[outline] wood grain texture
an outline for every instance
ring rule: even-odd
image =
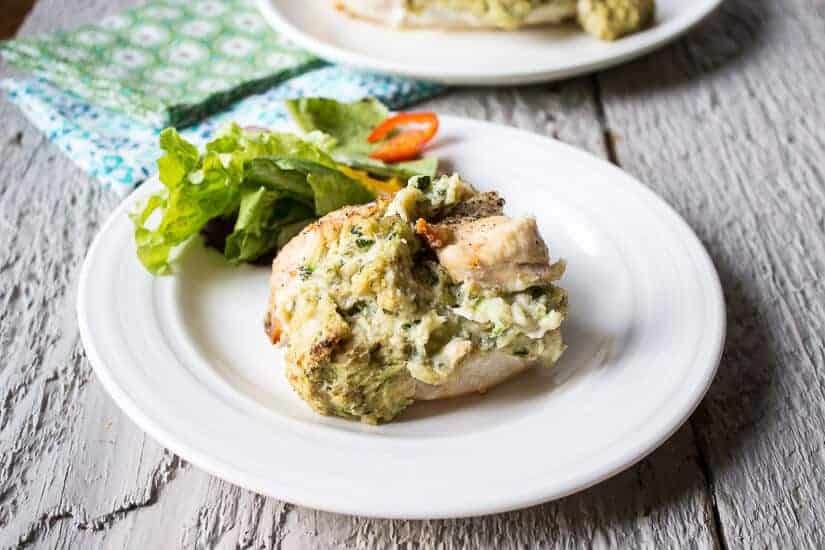
[[[93,235],[117,201],[74,167],[6,101],[0,101],[0,347],[0,547],[85,548],[391,548],[542,547],[738,548],[822,546],[823,494],[823,307],[821,299],[825,218],[820,162],[825,145],[819,131],[825,108],[820,90],[825,61],[816,45],[825,33],[825,11],[817,0],[729,0],[721,12],[679,43],[627,67],[564,83],[503,90],[457,90],[426,104],[442,112],[501,122],[558,138],[618,162],[661,194],[684,215],[707,245],[722,276],[729,308],[728,349],[712,392],[691,420],[655,453],[625,473],[578,495],[522,511],[475,519],[442,521],[383,521],[323,513],[264,498],[211,477],[157,446],[128,420],[101,389],[82,352],[73,311],[79,266]],[[89,21],[132,2],[96,0],[41,0],[21,32],[41,32]]]
[[[729,547],[757,548],[822,547],[824,538],[823,434],[825,430],[825,377],[822,276],[825,271],[825,193],[822,162],[825,157],[823,81],[825,61],[820,45],[825,27],[825,4],[809,0],[728,0],[719,14],[674,47],[631,66],[628,72],[613,71],[599,77],[607,122],[618,134],[616,149],[623,166],[647,182],[683,214],[709,248],[722,278],[728,304],[728,341],[725,359],[707,399],[692,421],[701,449],[706,454],[723,533]]]

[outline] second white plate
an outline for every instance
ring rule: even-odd
[[[506,212],[512,215],[534,214],[553,256],[567,258],[570,267],[562,282],[570,297],[570,314],[563,330],[569,349],[556,367],[531,371],[483,395],[414,405],[396,421],[379,427],[318,415],[296,396],[284,377],[282,358],[265,337],[262,322],[268,296],[268,267],[228,266],[221,255],[195,240],[185,249],[174,277],[151,277],[137,261],[129,212],[159,186],[157,180],[144,185],[110,217],[89,251],[79,284],[78,316],[84,346],[99,379],[124,411],[156,440],[201,468],[249,489],[287,501],[331,511],[379,517],[436,518],[485,514],[531,505],[585,488],[626,468],[661,444],[693,412],[715,373],[724,338],[724,306],[717,273],[700,243],[685,223],[663,201],[617,167],[556,141],[501,126],[445,116],[435,146],[447,165],[483,190],[496,189],[507,199]]]
[[[573,25],[553,26],[508,32],[484,31],[400,30],[349,17],[334,9],[332,0],[257,0],[264,17],[278,30],[296,43],[324,59],[361,68],[451,84],[505,85],[557,80],[613,66],[644,54],[680,36],[713,11],[723,0],[657,0],[657,21],[650,29],[611,43],[599,41]]]

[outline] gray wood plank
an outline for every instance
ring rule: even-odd
[[[4,340],[18,355],[8,354],[2,387],[18,389],[5,400],[0,510],[0,545],[100,548],[194,547],[351,546],[366,548],[422,542],[454,547],[470,545],[570,547],[585,543],[620,545],[678,545],[691,541],[700,547],[712,544],[710,505],[690,430],[683,430],[660,451],[628,473],[581,495],[525,511],[479,519],[442,522],[390,522],[325,514],[266,499],[217,480],[181,462],[150,441],[126,419],[103,392],[82,355],[74,322],[74,287],[79,263],[97,227],[117,201],[91,183],[36,133],[8,102],[1,105],[3,119],[11,121],[0,141],[8,144],[0,152],[8,161],[0,171],[3,219],[27,236],[6,233],[3,251],[14,258],[14,271],[2,280],[3,296],[13,296],[20,281],[30,281],[22,294],[32,299],[25,302],[6,301],[2,327]],[[571,85],[567,104],[562,107],[547,99],[562,92],[536,88],[515,94],[504,91],[490,109],[469,90],[438,100],[433,106],[441,110],[501,120],[529,120],[542,130],[588,147],[599,147],[600,127],[579,123],[585,117],[595,118],[593,100],[574,100],[587,95],[587,80]],[[549,128],[536,116],[536,101],[558,121]],[[66,216],[66,228],[53,237],[50,221]],[[57,295],[41,296],[44,284]]]
[[[639,176],[680,211],[706,244],[722,277],[728,305],[728,338],[726,354],[709,395],[691,423],[706,456],[724,537],[729,548],[817,548],[825,546],[822,434],[825,429],[825,334],[823,328],[822,274],[825,270],[825,197],[822,162],[825,158],[823,80],[825,61],[820,45],[825,24],[823,3],[807,1],[728,0],[719,14],[676,46],[624,69],[607,72],[599,78],[608,123],[617,132],[616,151],[623,167]]]
[[[80,262],[97,227],[116,204],[116,198],[98,189],[3,100],[0,107],[0,232],[0,343],[5,353],[0,372],[0,545],[81,548],[252,547],[554,547],[715,547],[718,514],[727,547],[821,545],[822,497],[818,482],[821,472],[822,395],[822,305],[816,300],[822,263],[822,175],[814,160],[822,159],[822,142],[811,121],[822,120],[822,104],[815,85],[823,63],[811,46],[822,33],[822,11],[812,2],[730,1],[721,13],[677,46],[598,78],[604,110],[590,78],[513,90],[458,90],[427,104],[439,111],[498,121],[554,136],[606,157],[605,129],[615,137],[615,157],[678,208],[709,246],[723,277],[730,306],[730,342],[719,380],[699,414],[656,453],[622,475],[578,495],[524,511],[467,520],[415,522],[372,520],[317,512],[264,498],[216,479],[182,462],[145,437],[105,395],[82,354],[74,319],[74,290]],[[93,19],[124,2],[42,0],[27,21],[22,32],[44,31]]]

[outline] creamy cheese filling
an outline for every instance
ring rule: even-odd
[[[391,419],[411,402],[417,380],[432,385],[441,385],[452,377],[462,361],[476,353],[496,350],[549,365],[556,361],[564,349],[559,329],[566,312],[566,296],[563,290],[549,284],[511,293],[481,288],[474,283],[454,281],[414,233],[412,224],[418,216],[429,215],[472,196],[474,190],[456,176],[436,179],[416,178],[391,201],[375,206],[371,215],[346,217],[337,225],[322,230],[319,245],[298,269],[295,278],[275,296],[275,315],[284,323],[287,345],[288,380],[318,412],[358,417],[370,423]]]

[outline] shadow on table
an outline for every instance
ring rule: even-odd
[[[779,363],[764,311],[748,290],[741,266],[734,264],[710,245],[710,252],[721,278],[727,305],[727,343],[717,376],[707,396],[690,420],[656,451],[631,468],[589,489],[556,501],[509,513],[466,519],[419,521],[397,521],[369,520],[366,525],[352,516],[317,513],[316,520],[325,529],[348,541],[369,533],[369,540],[397,540],[420,541],[424,547],[437,541],[457,541],[466,547],[575,547],[590,541],[595,545],[630,547],[659,545],[657,537],[677,536],[679,544],[704,546],[717,536],[713,508],[714,483],[733,463],[732,457],[741,456],[749,444],[765,431],[762,414],[773,397],[773,381]]]
[[[714,483],[762,430],[761,417],[772,397],[774,379],[779,362],[763,309],[738,274],[743,270],[709,247],[721,279],[727,304],[727,345],[718,372],[707,396],[690,420],[655,452],[627,470],[587,490],[553,502],[505,514],[477,518],[420,522],[370,522],[370,529],[394,531],[403,527],[411,540],[417,540],[421,532],[431,531],[444,540],[451,540],[453,530],[469,539],[460,539],[473,546],[567,546],[600,539],[607,546],[634,547],[644,542],[656,544],[648,531],[669,524],[687,539],[680,541],[687,546],[691,536],[700,537],[703,529],[712,530],[711,500]],[[768,41],[763,38],[777,22],[768,0],[726,0],[717,12],[677,43],[637,61],[603,73],[603,77],[619,87],[619,92],[654,94],[664,88],[684,86],[697,80],[697,73],[706,74],[744,62],[759,53]]]
[[[514,525],[533,525],[537,539],[551,542],[592,540],[600,533],[609,541],[620,546],[633,544],[632,536],[640,529],[639,519],[649,517],[654,522],[674,513],[694,524],[697,534],[702,525],[709,527],[712,484],[755,435],[763,413],[772,397],[772,385],[779,361],[766,320],[765,313],[737,274],[743,272],[710,247],[712,256],[722,282],[727,306],[727,343],[718,373],[705,399],[686,425],[651,455],[624,472],[590,489],[554,502],[507,514]],[[768,0],[727,0],[715,13],[683,39],[662,50],[628,65],[605,72],[604,77],[627,93],[655,93],[662,89],[686,85],[697,78],[697,73],[706,74],[740,63],[757,54],[768,41],[761,39],[775,21]],[[484,518],[455,521],[485,522]]]
[[[727,305],[727,342],[718,373],[705,399],[686,425],[650,456],[621,474],[584,492],[516,514],[539,514],[565,518],[565,530],[580,531],[579,537],[595,526],[607,532],[622,533],[622,526],[637,525],[640,518],[671,513],[682,507],[686,518],[693,517],[697,526],[711,519],[690,514],[703,514],[709,504],[714,479],[732,465],[732,457],[742,454],[742,448],[763,429],[760,420],[772,397],[773,382],[779,362],[764,316],[757,303],[734,273],[734,269],[716,256],[714,261],[721,278]]]
[[[693,542],[702,545],[701,537],[714,537],[713,502],[714,480],[732,465],[732,457],[742,455],[744,447],[765,429],[760,420],[772,397],[773,380],[779,363],[764,313],[739,276],[742,267],[733,265],[709,246],[724,288],[727,307],[727,344],[717,375],[706,398],[687,423],[656,451],[629,469],[589,489],[556,501],[509,513],[476,518],[420,522],[369,522],[379,541],[384,530],[406,529],[412,541],[434,536],[450,541],[473,535],[472,546],[561,546],[599,540],[610,546],[633,547],[642,543],[653,544],[653,534],[644,532],[670,524],[685,545]],[[353,525],[347,516],[333,516],[334,520],[326,528],[338,523],[344,532]]]
[[[633,540],[621,540],[640,529],[640,518],[663,519],[669,514],[678,514],[698,527],[710,524],[709,509],[714,480],[720,476],[762,428],[760,421],[772,398],[772,387],[779,361],[766,320],[765,312],[737,274],[743,270],[731,264],[709,246],[723,285],[727,307],[727,343],[718,373],[705,399],[686,425],[650,456],[626,471],[590,489],[554,502],[508,514],[515,524],[531,523],[548,531],[535,534],[553,541],[555,536],[571,537],[576,541],[593,539],[599,531],[615,545],[632,544]],[[697,79],[697,73],[706,74],[744,62],[759,52],[768,41],[761,39],[775,21],[767,0],[727,0],[714,14],[684,38],[669,47],[628,65],[607,71],[602,75],[619,93],[655,95],[663,89],[684,86]],[[483,522],[483,517],[466,521]]]
[[[741,447],[754,438],[761,414],[771,397],[772,383],[778,362],[769,332],[757,302],[745,291],[746,285],[736,277],[734,266],[728,265],[722,257],[714,257],[725,292],[728,322],[726,351],[708,395],[686,425],[652,454],[624,472],[587,490],[553,502],[501,515],[467,519],[413,523],[409,528],[442,532],[483,533],[477,542],[482,546],[496,542],[485,538],[493,535],[525,537],[523,542],[533,545],[576,543],[601,537],[611,545],[632,546],[641,541],[633,537],[651,537],[641,533],[647,517],[653,526],[671,525],[678,530],[690,529],[686,536],[713,536],[712,502],[713,478],[730,466],[731,457],[741,454]],[[501,529],[512,530],[511,534],[501,533]],[[385,524],[375,523],[376,528],[384,528]]]
[[[640,518],[679,514],[681,518],[691,518],[697,527],[710,524],[709,510],[714,478],[732,466],[732,457],[743,454],[742,448],[764,428],[760,421],[772,398],[773,383],[779,362],[764,312],[736,274],[737,269],[721,256],[711,253],[724,289],[727,308],[727,342],[718,373],[705,399],[686,425],[651,455],[626,471],[590,489],[557,501],[509,514],[517,524],[526,521],[558,531],[579,541],[592,537],[595,529],[619,538],[638,528]],[[486,521],[480,518],[469,521]]]

